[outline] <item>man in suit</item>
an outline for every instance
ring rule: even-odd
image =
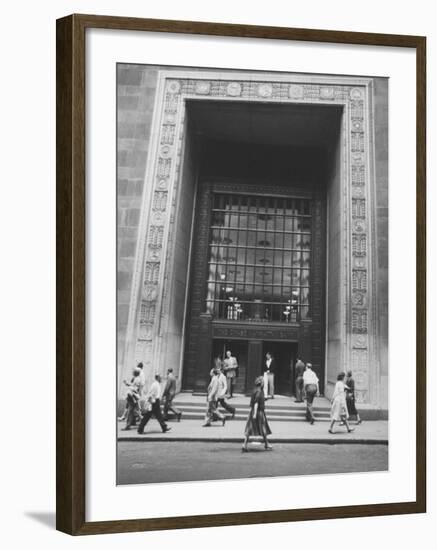
[[[233,387],[235,378],[237,374],[238,363],[236,358],[232,354],[231,350],[227,350],[225,359],[223,361],[223,366],[227,381],[228,398],[233,398]]]
[[[305,370],[305,365],[302,360],[298,357],[295,367],[295,391],[296,399],[295,401],[299,403],[303,402],[303,396],[304,382],[303,377]]]
[[[211,426],[211,422],[217,420],[221,420],[223,426],[225,425],[226,417],[219,412],[217,408],[217,401],[220,389],[220,380],[219,382],[220,369],[214,368],[212,371],[212,375],[210,383],[208,387],[207,394],[207,410],[205,416],[205,421],[202,427],[207,427]]]
[[[217,403],[224,409],[231,414],[231,417],[234,418],[236,410],[234,407],[227,403],[225,398],[227,390],[227,381],[226,377],[224,373],[224,368],[222,367],[219,371],[218,379],[219,383],[219,387],[217,397]]]
[[[167,378],[165,387],[162,396],[163,401],[164,405],[163,408],[164,416],[164,420],[167,421],[169,411],[171,411],[176,417],[179,423],[181,418],[182,414],[172,403],[176,393],[176,379],[173,373],[173,369],[169,368],[167,371]]]
[[[155,374],[155,378],[145,399],[144,411],[138,428],[138,433],[143,434],[146,425],[152,416],[155,416],[161,427],[162,432],[166,432],[171,430],[171,428],[167,426],[162,416],[160,403],[161,393],[161,385],[160,387],[161,378],[159,374]]]
[[[276,363],[270,352],[266,352],[266,357],[263,368],[264,388],[264,392],[266,399],[270,398],[274,399],[274,377],[276,369]]]

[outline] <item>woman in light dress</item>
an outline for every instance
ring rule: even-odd
[[[344,423],[348,432],[352,432],[354,429],[349,426],[348,419],[348,413],[346,399],[346,391],[348,387],[344,382],[346,374],[343,372],[338,374],[333,396],[332,398],[331,415],[331,422],[329,430],[329,433],[333,434],[333,428],[336,421]]]

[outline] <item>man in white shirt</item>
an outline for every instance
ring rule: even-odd
[[[161,391],[161,378],[159,374],[155,374],[155,379],[150,388],[145,400],[149,406],[147,410],[144,411],[138,429],[139,434],[144,434],[144,428],[152,416],[156,418],[160,425],[163,432],[168,432],[171,428],[167,426],[163,418],[160,405]]]
[[[265,399],[271,398],[274,399],[274,377],[276,369],[276,363],[270,352],[266,352],[266,358],[263,370],[264,388]]]
[[[236,409],[232,406],[226,402],[225,398],[227,390],[227,380],[223,368],[221,368],[218,375],[218,383],[219,387],[217,397],[217,403],[224,409],[232,415],[232,419],[235,415]]]
[[[221,420],[224,427],[226,418],[220,413],[217,408],[217,402],[220,386],[219,380],[219,376],[220,370],[215,367],[212,372],[212,376],[207,392],[207,410],[205,416],[205,421],[202,427],[207,427],[211,426],[211,422],[215,420]]]
[[[303,383],[305,395],[306,407],[306,416],[308,421],[312,424],[314,424],[315,418],[313,412],[313,401],[315,396],[319,394],[319,380],[316,374],[312,369],[312,364],[307,362],[305,371],[303,374]]]

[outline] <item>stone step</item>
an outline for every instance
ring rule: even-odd
[[[306,421],[305,414],[299,415],[292,415],[282,416],[267,414],[267,418],[269,422],[275,421],[280,422],[301,422]],[[191,411],[186,411],[179,409],[183,412],[182,420],[203,420],[205,416],[205,410],[197,412]],[[241,414],[237,411],[235,415],[233,420],[246,421],[248,414]],[[329,422],[329,417],[322,416],[316,413],[315,412],[315,417],[316,421],[325,422]],[[230,415],[220,408],[220,412],[228,416]]]
[[[268,415],[286,416],[295,415],[299,416],[301,415],[305,415],[305,409],[303,408],[288,409],[278,408],[271,408],[267,407],[266,411]],[[206,407],[206,403],[202,404],[198,404],[192,405],[185,403],[178,403],[174,402],[174,405],[179,409],[185,411],[204,411]],[[236,408],[238,412],[244,413],[248,414],[250,407],[246,406],[235,404],[231,402],[227,402],[232,406]],[[331,411],[318,408],[313,408],[314,412],[322,416],[329,416]]]
[[[304,405],[295,405],[291,404],[287,406],[284,402],[278,404],[266,403],[266,412],[268,420],[275,421],[291,422],[296,421],[301,422],[306,420],[306,410]],[[181,411],[184,419],[200,419],[204,418],[206,410],[206,402],[186,402],[174,401],[175,407]],[[243,404],[230,400],[227,402],[236,408],[235,420],[246,420],[250,409],[249,404]],[[330,417],[330,412],[328,407],[313,407],[315,418],[320,421],[329,421]],[[230,414],[220,407],[220,412]]]
[[[268,413],[279,414],[294,414],[305,413],[305,405],[301,404],[295,404],[286,405],[281,403],[273,404],[271,402],[267,402],[266,406],[266,410]],[[203,402],[186,402],[188,401],[180,402],[175,400],[173,403],[177,408],[189,410],[204,409],[206,406],[206,400]],[[232,406],[240,410],[248,412],[249,410],[249,403],[243,404],[230,399],[226,401]],[[330,408],[328,407],[314,405],[313,410],[321,414],[330,414]]]

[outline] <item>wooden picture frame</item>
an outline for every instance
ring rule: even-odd
[[[57,529],[72,535],[92,534],[281,522],[353,517],[418,513],[426,511],[426,356],[426,250],[426,37],[306,29],[130,18],[89,15],[71,15],[57,21],[57,247]],[[420,382],[416,389],[416,499],[410,502],[285,510],[94,522],[87,522],[85,512],[85,439],[86,419],[85,386],[86,375],[85,364],[85,270],[86,244],[85,221],[85,115],[85,32],[89,28],[252,38],[408,48],[416,51],[417,176],[416,183],[417,207],[417,261],[416,265],[417,335],[416,377]]]

